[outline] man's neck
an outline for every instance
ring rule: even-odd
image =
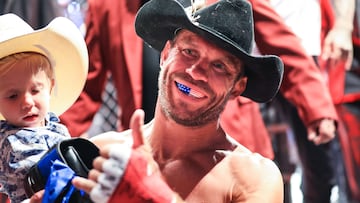
[[[208,152],[214,151],[217,149],[223,149],[228,147],[231,145],[227,139],[224,130],[215,122],[211,123],[201,127],[189,127],[178,124],[172,120],[170,120],[163,115],[156,115],[154,120],[150,123],[149,127],[145,131],[145,133],[148,138],[153,151],[154,155],[158,161],[164,161],[174,159],[180,159],[195,153]]]

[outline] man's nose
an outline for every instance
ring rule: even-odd
[[[209,64],[204,61],[198,61],[190,66],[190,67],[185,70],[194,80],[201,80],[205,82],[207,82],[208,78],[208,74],[209,72],[208,68]]]

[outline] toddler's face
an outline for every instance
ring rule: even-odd
[[[50,96],[52,83],[44,71],[32,72],[31,68],[23,68],[27,66],[21,62],[16,63],[12,69],[2,76],[0,78],[0,112],[5,119],[12,124],[21,127],[37,127],[44,126],[45,116],[49,110]]]

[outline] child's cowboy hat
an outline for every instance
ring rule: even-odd
[[[245,73],[248,78],[247,86],[242,95],[258,102],[265,102],[273,98],[277,92],[281,83],[283,72],[283,64],[279,57],[275,56],[252,56],[253,38],[254,34],[252,10],[251,5],[245,0],[221,0],[211,5],[197,10],[192,8],[189,13],[186,8],[186,3],[190,4],[190,0],[183,0],[179,1],[173,0],[151,0],[144,5],[138,12],[135,23],[136,32],[148,44],[159,51],[162,50],[167,40],[173,39],[175,32],[180,29],[186,29],[191,31],[214,43],[218,46],[238,57],[245,63]]]
[[[41,29],[35,30],[23,20],[15,14],[6,14],[0,16],[0,58],[2,58],[16,53],[25,52],[36,52],[44,55],[49,59],[55,74],[55,86],[52,92],[50,103],[50,110],[59,116],[72,105],[78,97],[83,89],[88,71],[88,54],[86,45],[82,34],[72,21],[64,17],[58,17],[53,20],[45,27]]]

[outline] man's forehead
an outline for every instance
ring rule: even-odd
[[[175,42],[179,42],[179,41],[196,46],[199,43],[205,43],[209,46],[213,47],[213,48],[218,50],[223,53],[224,53],[224,56],[234,63],[238,63],[242,64],[242,60],[238,57],[237,57],[226,50],[218,46],[209,40],[193,32],[188,30],[183,29],[176,32]]]
[[[175,32],[175,39],[179,38],[183,39],[192,40],[196,40],[194,39],[205,41],[208,43],[212,43],[199,35],[189,30],[184,29],[180,29]]]

